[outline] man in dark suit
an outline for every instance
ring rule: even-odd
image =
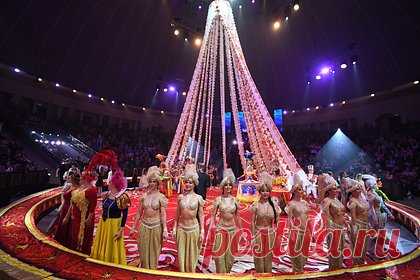
[[[206,198],[206,194],[207,188],[211,187],[210,186],[210,176],[206,173],[205,172],[203,163],[198,165],[198,170],[199,182],[195,189],[195,192],[203,197],[204,201]]]

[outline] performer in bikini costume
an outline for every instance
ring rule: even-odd
[[[234,262],[234,258],[231,251],[231,244],[232,238],[237,229],[241,227],[241,222],[238,211],[239,211],[239,206],[235,198],[230,194],[235,181],[235,177],[231,168],[224,171],[224,178],[221,183],[220,186],[222,190],[222,194],[215,199],[213,206],[213,210],[211,224],[216,227],[216,235],[213,248],[213,252],[223,252],[220,256],[214,257],[217,273],[230,273]]]
[[[204,239],[204,218],[203,213],[204,201],[202,197],[194,192],[194,187],[198,185],[198,175],[193,169],[189,168],[183,176],[183,193],[178,196],[174,230],[174,234],[176,234],[176,240],[178,252],[178,256],[179,270],[182,272],[195,272],[196,265],[197,265],[202,243]]]
[[[160,171],[158,167],[152,165],[147,172],[148,187],[146,194],[141,198],[137,213],[131,233],[132,236],[137,229],[137,225],[140,219],[141,220],[140,231],[138,238],[138,247],[140,255],[140,268],[157,269],[159,257],[162,246],[162,241],[164,241],[168,238],[168,234],[166,220],[166,211],[168,200],[163,194],[159,192],[160,176]]]

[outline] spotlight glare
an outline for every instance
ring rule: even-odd
[[[202,9],[202,5],[199,5],[198,8],[200,11]]]
[[[306,111],[310,111],[310,108],[306,108]]]
[[[345,63],[342,63],[340,66],[341,69],[345,69],[349,66]]]
[[[14,68],[14,72],[19,73],[21,72],[21,70],[17,68]]]
[[[334,103],[330,103],[330,105],[328,106],[333,107],[334,105]]]
[[[316,77],[316,80],[320,80],[322,78],[321,75],[316,75],[315,79]]]
[[[318,106],[316,106],[315,109],[317,110],[321,107]]]
[[[184,96],[188,95],[186,94],[188,93],[184,91],[182,94]]]
[[[42,82],[43,81],[42,78],[38,78],[38,80],[37,78],[38,82]]]
[[[110,102],[113,104],[115,104],[115,101],[113,100]]]
[[[126,106],[125,103],[122,103],[122,106],[125,107]]]
[[[164,114],[164,111],[162,110],[159,112],[162,114]]]
[[[144,107],[141,108],[143,109],[141,110],[146,111],[146,108]]]
[[[239,8],[242,9],[242,5],[239,5]]]
[[[188,42],[188,38],[184,38],[184,41],[187,42]]]
[[[87,95],[89,96],[87,97],[92,98],[92,95],[90,94]]]
[[[369,95],[372,97],[374,97],[376,95],[373,93]]]
[[[328,74],[331,70],[331,67],[323,67],[320,72],[320,73],[324,75]]]
[[[180,34],[180,31],[177,29],[174,30],[174,35],[177,36]]]
[[[287,17],[286,15],[285,21],[288,21],[289,19],[288,15]]]
[[[31,131],[32,135],[33,134],[37,133],[35,131]]]
[[[104,98],[102,97],[99,99],[102,101],[104,101]]]
[[[280,21],[275,21],[273,24],[273,29],[275,30],[279,30],[281,26],[281,25]]]
[[[250,1],[252,2],[253,5],[255,2],[255,0]]]
[[[293,7],[294,11],[298,11],[300,8],[299,4],[296,3],[296,5],[295,3]]]
[[[233,145],[237,145],[238,144],[237,140],[233,140],[232,143]]]
[[[412,83],[415,85],[419,84],[419,80],[417,80]]]
[[[284,110],[283,113],[285,115],[289,112],[286,110]]]
[[[295,110],[293,110],[292,113],[295,113]]]
[[[51,144],[54,145],[57,143],[54,141],[52,141]],[[58,141],[57,144],[58,146]]]
[[[56,87],[60,87],[60,84],[58,83],[55,84]]]
[[[78,92],[74,89],[71,91],[74,93]]]
[[[168,88],[164,88],[164,92],[167,92],[168,90]]]
[[[174,86],[170,86],[169,89],[171,91],[175,91],[176,90]]]
[[[355,61],[353,61],[352,64],[355,65],[358,63]]]
[[[310,85],[312,83],[309,81],[307,81],[307,84]]]
[[[202,42],[201,38],[196,38],[194,43],[196,43],[194,44],[198,47],[201,46]]]
[[[346,101],[342,101],[342,105],[345,105],[346,103]]]

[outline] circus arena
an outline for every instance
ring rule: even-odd
[[[49,1],[40,3],[27,0],[11,1],[0,10],[0,273],[0,279],[365,279],[419,279],[420,255],[420,91],[419,16],[420,5],[416,1],[240,0]]]

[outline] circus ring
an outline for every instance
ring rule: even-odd
[[[155,271],[137,268],[132,258],[129,266],[116,265],[95,260],[84,254],[65,248],[50,237],[44,234],[38,226],[39,220],[58,206],[60,202],[60,189],[51,189],[21,199],[4,208],[0,213],[0,262],[4,263],[37,276],[41,279],[172,279],[280,279],[331,278],[339,275],[343,279],[354,279],[357,273],[357,279],[379,279],[385,276],[385,269],[396,266],[400,279],[415,279],[418,274],[420,249],[417,245],[412,251],[396,259],[360,266],[331,271],[306,272],[302,274],[295,274],[288,272],[265,275],[253,273],[242,273],[227,275],[214,274],[210,271],[199,273],[182,273],[170,270],[176,270],[171,265]],[[398,222],[404,225],[419,241],[420,233],[420,213],[412,208],[390,201],[389,206]],[[159,262],[174,263],[174,259],[165,255]],[[134,250],[132,244],[128,251],[128,259]],[[132,209],[129,219],[133,216],[136,209]],[[169,253],[173,252],[173,248],[167,248]],[[134,193],[134,202],[137,198]],[[125,236],[127,244],[127,231]],[[209,195],[209,201],[213,195]]]

